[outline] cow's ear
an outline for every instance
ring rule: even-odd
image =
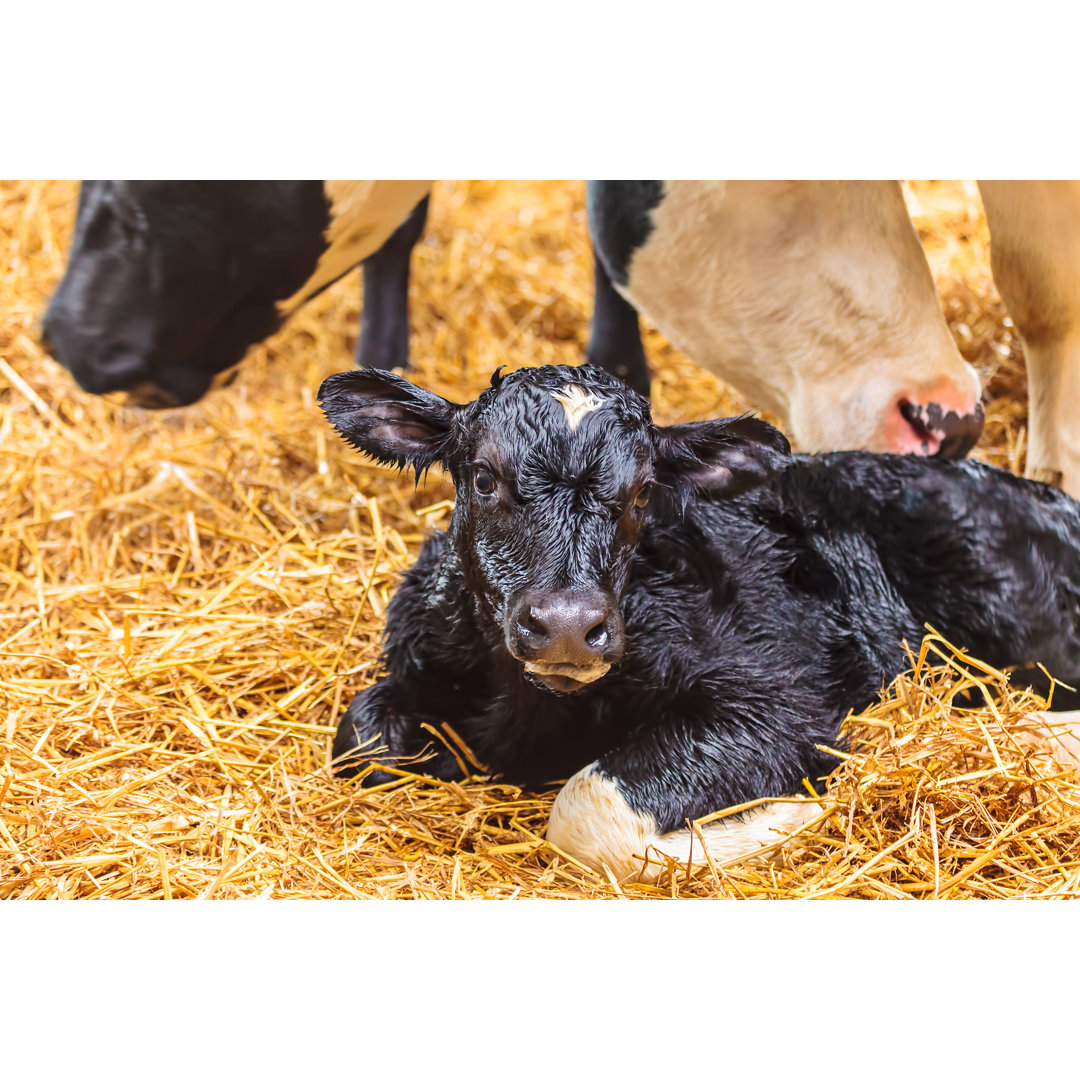
[[[695,491],[712,495],[733,496],[756,487],[790,463],[790,443],[780,431],[763,421],[749,416],[657,427],[658,452],[655,466],[658,480],[663,484],[685,495]]]
[[[386,370],[368,368],[330,375],[322,384],[317,394],[327,419],[353,446],[386,464],[413,466],[419,475],[436,462],[443,461],[453,440],[454,416],[461,407]]]

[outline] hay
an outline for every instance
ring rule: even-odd
[[[253,350],[232,387],[185,411],[143,415],[82,394],[35,344],[39,314],[60,272],[74,210],[75,185],[49,182],[0,184],[0,243],[6,256],[0,287],[0,699],[0,897],[30,897],[929,896],[1066,895],[1077,890],[1080,795],[1075,778],[1022,740],[1035,700],[1007,688],[998,672],[980,675],[999,703],[968,711],[950,703],[962,675],[930,667],[927,655],[848,731],[857,748],[834,779],[834,805],[769,867],[751,863],[672,873],[657,886],[619,885],[556,854],[542,839],[554,789],[534,794],[479,778],[444,784],[404,777],[380,789],[360,791],[325,771],[334,724],[350,695],[371,680],[387,598],[429,529],[446,523],[453,489],[434,474],[422,487],[359,459],[319,419],[312,395],[324,375],[348,367],[360,297],[353,277],[319,297],[270,342]],[[458,401],[481,390],[495,366],[579,361],[586,335],[592,282],[580,184],[440,184],[426,240],[417,251],[412,299],[417,378]],[[981,457],[1017,470],[1023,466],[1023,367],[986,268],[985,222],[956,185],[916,185],[917,215],[960,347],[1009,399],[992,401]],[[659,420],[671,422],[739,411],[747,405],[648,330]]]

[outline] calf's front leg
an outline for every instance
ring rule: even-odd
[[[459,759],[441,739],[429,729],[439,730],[440,718],[426,714],[410,694],[402,692],[388,677],[358,693],[339,723],[332,751],[333,766],[339,776],[356,776],[374,758],[392,766],[442,779],[460,779],[463,775]],[[376,768],[363,775],[362,786],[373,786],[396,779],[396,774]]]
[[[800,797],[793,801],[779,801],[700,827],[701,840],[690,827],[662,833],[653,814],[632,810],[616,780],[603,775],[595,762],[572,777],[554,801],[546,836],[550,843],[572,857],[597,870],[607,867],[621,881],[635,876],[642,881],[655,880],[667,865],[666,856],[683,865],[708,866],[707,855],[718,863],[764,851],[818,816],[823,808],[818,802]]]
[[[813,748],[813,743],[829,740],[821,733],[829,725],[818,725],[800,741],[785,739],[785,732],[754,723],[716,721],[696,729],[690,724],[656,725],[575,774],[555,798],[546,836],[555,847],[596,870],[606,867],[620,879],[654,880],[666,866],[664,855],[695,866],[709,865],[701,840],[686,822],[729,806],[797,791],[803,775],[817,781],[837,764]],[[701,827],[700,832],[712,861],[719,862],[759,852],[777,843],[823,812],[818,801],[796,797],[793,801],[775,802]]]

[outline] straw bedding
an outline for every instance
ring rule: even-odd
[[[322,422],[312,395],[325,375],[349,366],[360,297],[354,276],[317,298],[271,341],[252,350],[233,386],[186,410],[146,415],[82,394],[36,343],[38,319],[62,266],[74,211],[73,183],[0,184],[0,645],[0,897],[543,897],[682,896],[985,897],[1075,894],[1080,883],[1080,783],[1023,738],[1035,700],[1009,688],[1000,673],[942,666],[953,654],[944,642],[913,643],[912,670],[848,728],[855,752],[839,765],[820,819],[769,862],[674,868],[655,886],[621,884],[572,863],[545,844],[542,835],[555,789],[531,794],[479,774],[462,784],[403,779],[370,792],[332,778],[326,768],[334,724],[349,696],[372,679],[385,604],[427,530],[447,523],[453,489],[435,474],[422,485],[360,460]],[[441,183],[428,232],[415,256],[412,298],[416,376],[425,384],[460,401],[480,390],[495,366],[579,361],[586,336],[592,289],[581,183]],[[928,181],[908,192],[957,341],[990,386],[987,433],[976,455],[1016,471],[1023,467],[1025,402],[1022,361],[988,271],[986,229],[973,186]],[[746,404],[648,330],[657,418],[670,423],[742,410]],[[951,695],[964,684],[986,692],[979,708],[957,708]]]

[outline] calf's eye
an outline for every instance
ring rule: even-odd
[[[482,495],[490,495],[494,493],[496,487],[496,483],[492,474],[487,470],[479,467],[474,474],[474,487],[477,492]]]
[[[643,485],[634,496],[633,502],[635,507],[639,508],[643,508],[648,505],[652,492],[652,482]]]

